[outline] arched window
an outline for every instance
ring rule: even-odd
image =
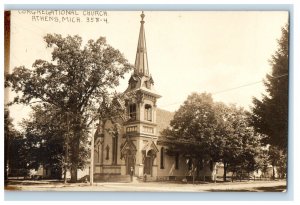
[[[97,162],[100,163],[100,145],[98,145],[97,148],[98,155],[98,159]]]
[[[109,160],[109,153],[110,147],[107,145],[105,149],[106,149],[106,160]]]
[[[160,169],[164,169],[164,147],[161,147],[160,160]]]
[[[136,120],[136,104],[130,104],[129,107],[129,116],[131,120]]]
[[[144,114],[144,120],[151,121],[152,121],[152,109],[151,105],[147,104],[145,105]]]
[[[114,133],[114,136],[112,138],[112,164],[115,165],[117,164],[117,160],[118,144],[118,133]]]

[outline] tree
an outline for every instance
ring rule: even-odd
[[[22,121],[23,132],[24,140],[23,149],[26,153],[25,158],[28,168],[37,170],[41,165],[46,169],[51,168],[51,178],[55,178],[60,179],[62,169],[64,169],[64,178],[65,180],[68,162],[67,161],[71,153],[66,153],[68,150],[68,137],[65,135],[71,134],[68,130],[68,121],[66,113],[62,113],[53,106],[48,106],[49,104],[32,106],[32,112],[29,118]],[[83,168],[83,163],[86,158],[84,152],[80,152],[79,168]]]
[[[227,106],[221,103],[216,103],[216,114],[218,117],[218,125],[216,142],[211,144],[217,144],[216,149],[219,153],[218,159],[221,159],[224,165],[224,173],[223,180],[226,181],[226,176],[228,169],[234,173],[232,174],[239,174],[244,172],[249,173],[257,168],[257,161],[256,157],[259,153],[261,148],[261,136],[255,133],[253,127],[250,126],[249,119],[249,114],[243,108],[233,105]]]
[[[287,153],[286,153],[281,150],[280,155],[280,157],[278,161],[277,160],[277,165],[278,177],[281,179],[283,179],[287,177]]]
[[[200,94],[194,93],[188,97],[188,98],[175,114],[174,119],[170,122],[171,127],[166,129],[162,132],[161,144],[166,144],[169,148],[170,153],[179,152],[190,159],[196,169],[200,171],[203,160],[209,161],[212,168],[216,162],[223,162],[224,166],[224,181],[226,181],[226,175],[228,168],[235,172],[243,169],[249,172],[254,170],[256,161],[255,157],[259,150],[260,146],[260,137],[256,135],[253,129],[249,125],[248,115],[242,108],[238,108],[234,105],[228,106],[223,103],[218,103],[214,102],[210,94],[204,93]]]
[[[80,144],[86,142],[88,127],[92,119],[97,119],[97,111],[101,110],[101,102],[112,93],[114,89],[119,83],[119,79],[123,77],[132,67],[118,50],[115,49],[106,43],[106,39],[102,37],[95,41],[91,40],[82,48],[82,38],[76,35],[64,38],[60,35],[56,34],[52,35],[48,34],[44,38],[48,48],[52,48],[52,61],[36,60],[31,69],[26,68],[22,66],[14,68],[13,74],[6,74],[5,86],[10,87],[13,91],[23,94],[15,97],[12,103],[17,103],[30,104],[34,102],[52,106],[64,113],[69,113],[70,130],[74,134],[69,138],[70,150],[71,182],[77,181],[77,171],[80,161]]]
[[[285,178],[286,174],[287,164],[287,154],[277,147],[273,146],[270,146],[269,149],[269,153],[268,151],[269,157],[269,162],[272,166],[273,170],[272,171],[272,178],[275,179],[275,168],[277,169],[277,173],[279,178]]]
[[[263,177],[265,177],[267,173],[269,164],[269,149],[266,147],[262,147],[260,153],[256,156],[257,164],[257,169],[255,170],[260,170],[262,174]]]
[[[200,94],[194,93],[188,97],[184,103],[175,114],[173,119],[170,124],[170,128],[163,131],[163,135],[168,141],[172,141],[174,142],[173,146],[181,147],[181,153],[190,154],[205,155],[207,152],[207,146],[205,146],[208,141],[207,140],[211,135],[214,129],[215,120],[214,116],[213,107],[213,101],[211,95],[206,93]]]
[[[12,125],[12,120],[9,115],[9,110],[6,108],[5,107],[4,114],[4,133],[5,141],[4,154],[5,160],[4,170],[5,182],[7,181],[8,177],[9,160],[9,156],[10,140],[11,139],[13,135],[12,131],[13,123]]]
[[[203,160],[208,161],[212,159],[210,154],[211,148],[211,142],[215,140],[211,139],[216,135],[214,133],[217,125],[216,120],[213,104],[213,100],[210,94],[204,93],[200,94],[194,93],[187,97],[187,99],[184,103],[175,114],[173,119],[170,124],[170,128],[165,129],[162,133],[162,136],[159,143],[164,144],[168,146],[167,152],[171,155],[175,155],[179,153],[186,157],[190,163],[189,167],[193,167],[192,174],[196,174],[195,170],[201,170],[202,166]]]
[[[9,175],[16,176],[25,176],[27,175],[29,171],[26,167],[26,161],[24,160],[23,149],[23,139],[21,135],[14,127],[12,123],[12,118],[10,118],[10,116],[8,108],[6,107],[4,111],[4,129],[5,145],[4,149],[5,163],[4,167],[5,179],[5,183],[7,182],[8,178]]]
[[[267,95],[263,95],[262,101],[256,98],[253,99],[252,116],[252,124],[257,132],[264,134],[268,137],[264,141],[265,144],[270,144],[279,148],[287,152],[288,132],[288,91],[289,53],[289,26],[288,24],[282,28],[282,35],[278,42],[278,48],[272,56],[269,61],[272,68],[272,72],[266,76],[265,83]]]

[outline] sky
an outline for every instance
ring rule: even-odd
[[[216,12],[208,11],[188,11],[184,12],[176,11],[145,11],[145,29],[148,57],[149,70],[154,80],[155,88],[162,97],[158,101],[158,107],[175,112],[191,92],[211,92],[215,101],[221,101],[228,104],[233,103],[248,110],[252,103],[252,97],[261,98],[261,94],[266,91],[262,81],[271,70],[268,60],[277,48],[277,40],[281,35],[281,29],[288,21],[288,12],[264,11],[248,11],[238,12],[220,11]],[[24,65],[29,69],[36,59],[51,60],[51,49],[47,49],[42,37],[49,33],[58,33],[64,36],[71,35],[78,35],[82,37],[84,45],[90,38],[95,40],[101,36],[106,37],[108,43],[121,51],[130,63],[134,64],[140,24],[140,12],[119,11],[117,12],[109,11],[96,14],[78,11],[73,15],[55,14],[47,15],[43,13],[35,14],[22,11],[13,11],[11,25],[11,69],[17,66]],[[12,106],[11,111],[11,117],[15,119],[15,124],[28,115],[28,108],[24,106]],[[131,73],[128,73],[121,82],[118,91],[125,91]],[[87,22],[91,17],[98,18],[99,22]]]

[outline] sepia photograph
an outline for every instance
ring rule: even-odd
[[[287,192],[289,123],[289,80],[290,16],[289,11],[161,11],[61,10],[7,10],[4,14],[5,59],[4,80],[4,189],[9,192],[38,191],[154,192]]]

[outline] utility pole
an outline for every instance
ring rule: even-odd
[[[67,181],[67,177],[66,176],[67,172],[68,156],[68,149],[69,133],[69,112],[66,112],[67,116],[66,115],[67,119],[67,132],[65,142],[65,157],[64,172],[64,182],[66,185]]]
[[[94,120],[92,124],[92,128],[91,135],[92,133],[91,140],[91,152],[90,167],[90,185],[93,186],[94,179],[93,174],[94,176],[94,169],[93,171],[94,167],[94,137],[95,133],[94,128],[95,124],[94,126]]]

